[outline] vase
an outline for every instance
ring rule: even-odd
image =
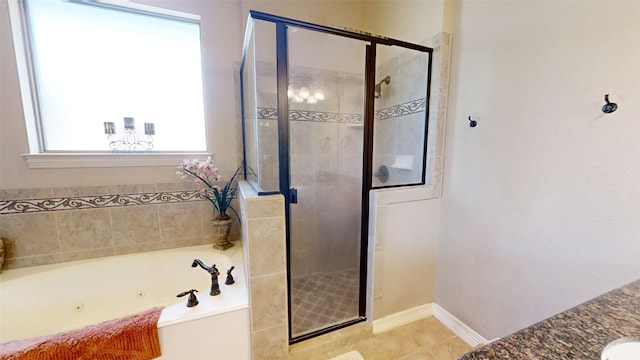
[[[230,218],[226,220],[212,220],[213,234],[212,233],[213,241],[213,248],[220,250],[225,250],[233,246],[233,244],[227,240],[230,233],[232,221]]]

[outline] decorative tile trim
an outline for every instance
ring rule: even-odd
[[[363,116],[360,114],[334,113],[328,112],[308,111],[300,110],[291,110],[290,113],[289,118],[293,121],[327,122],[340,123],[363,123]]]
[[[258,119],[267,120],[277,120],[278,116],[278,113],[276,108],[257,108],[257,117]]]
[[[375,112],[374,116],[374,120],[385,120],[402,116],[426,111],[427,107],[426,98],[419,99],[397,105],[379,110]]]
[[[344,123],[363,123],[363,116],[359,114],[337,113],[329,112],[311,111],[303,110],[289,110],[289,118],[293,121],[323,122]],[[273,108],[258,108],[257,115],[258,119],[265,120],[277,120],[278,114],[277,109]]]
[[[170,203],[183,202],[201,201],[198,190],[192,190],[188,191],[168,192],[132,194],[101,195],[77,197],[65,197],[38,199],[12,200],[6,200],[0,201],[0,215],[42,212],[49,211],[72,210],[103,208],[113,207]]]
[[[340,113],[302,110],[289,110],[289,118],[293,121],[318,122],[345,123],[355,124],[363,122],[363,115],[359,114]],[[382,109],[375,111],[374,120],[385,120],[426,111],[427,107],[426,98],[419,99]],[[277,120],[278,114],[277,109],[273,108],[257,108],[257,118],[263,120]]]

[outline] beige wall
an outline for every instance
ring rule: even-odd
[[[421,44],[436,34],[442,31],[444,0],[410,1],[402,1],[374,0],[367,2],[365,23],[367,31],[389,37],[405,41]]]
[[[640,163],[640,123],[637,96],[640,92],[640,45],[639,2],[544,2],[462,1],[454,14],[452,80],[437,269],[436,302],[486,338],[502,336],[640,277]],[[606,93],[620,106],[616,113],[605,115],[601,110]],[[478,119],[478,127],[469,128],[467,118],[470,114]]]
[[[242,0],[243,27],[246,22],[247,16],[250,10],[258,11],[299,20],[315,23],[328,26],[347,26],[352,28],[361,29],[365,26],[364,19],[364,10],[368,2],[359,0],[353,1],[311,0],[256,0],[252,1],[248,0]]]

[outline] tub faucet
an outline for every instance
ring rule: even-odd
[[[231,273],[234,269],[236,267],[232,266],[231,267],[227,272],[227,276],[225,281],[225,285],[230,285],[235,283],[234,279]]]
[[[211,286],[210,295],[213,296],[219,295],[221,293],[218,281],[218,276],[220,273],[215,264],[210,267],[206,265],[199,259],[194,259],[191,266],[195,268],[199,265],[203,269],[207,271],[211,276],[212,285]]]
[[[195,289],[191,289],[191,290],[183,292],[177,295],[177,297],[182,297],[188,295],[189,295],[188,301],[186,306],[188,307],[192,307],[197,306],[199,302],[194,292],[198,292],[199,291]]]

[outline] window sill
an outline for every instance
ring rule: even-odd
[[[165,166],[177,166],[184,158],[205,158],[212,155],[206,152],[187,152],[185,153],[52,153],[30,154],[23,154],[29,168],[33,169],[52,168],[94,168],[117,167],[142,167]]]

